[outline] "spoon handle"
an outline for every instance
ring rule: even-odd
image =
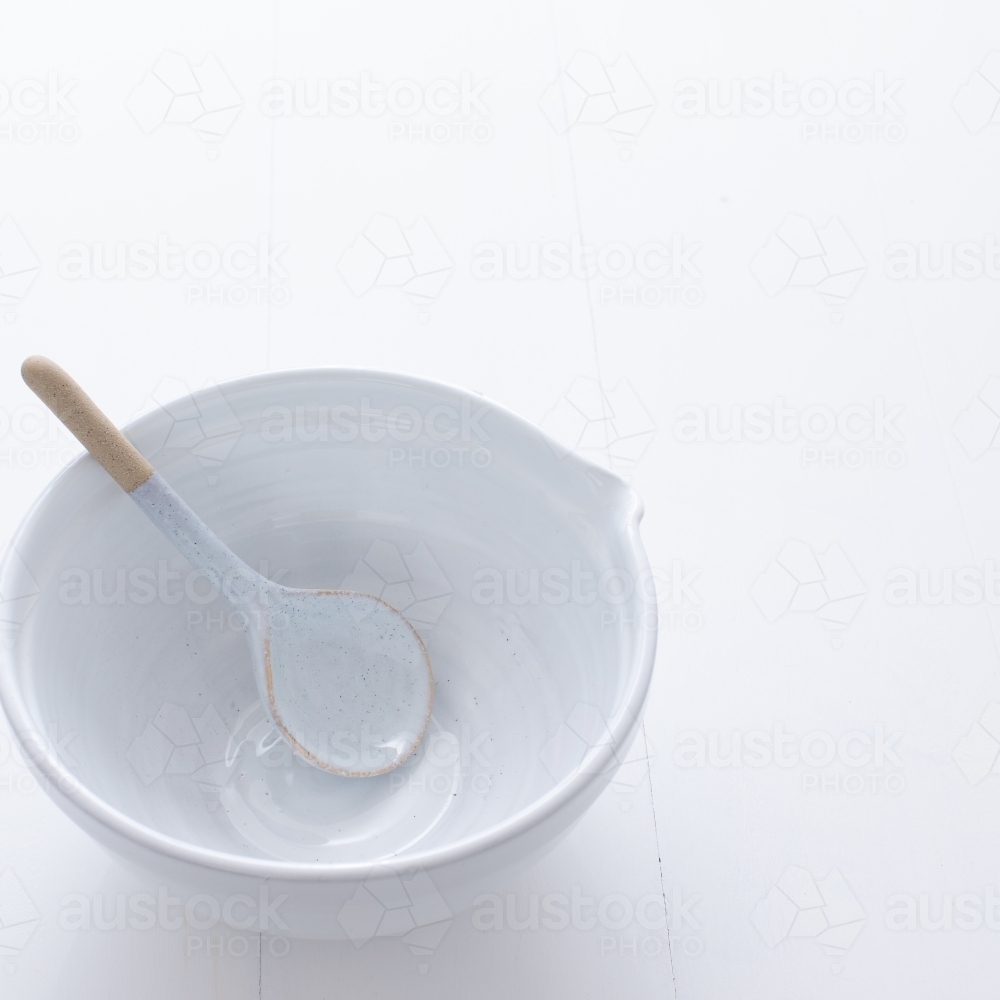
[[[204,523],[69,375],[51,360],[37,355],[24,360],[21,370],[24,381],[85,447],[195,569],[221,579],[224,595],[236,606],[248,603],[260,589],[263,579],[238,558]]]
[[[63,369],[47,358],[36,355],[26,359],[22,365],[21,372],[24,381],[86,448],[126,492],[130,493],[154,474],[154,468],[123,435],[83,390]]]

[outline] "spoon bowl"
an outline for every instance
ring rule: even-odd
[[[433,681],[426,647],[414,628],[399,612],[378,598],[349,591],[291,589],[267,582],[259,622],[247,628],[256,668],[272,720],[300,757],[331,772],[352,777],[372,777],[392,770],[413,755],[429,724],[433,699]]]

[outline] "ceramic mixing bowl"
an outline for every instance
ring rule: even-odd
[[[17,531],[0,572],[5,641],[0,696],[13,727],[51,796],[82,827],[126,862],[170,885],[214,896],[206,906],[252,919],[262,891],[283,901],[276,919],[286,935],[351,938],[385,909],[386,894],[403,885],[411,903],[408,916],[376,931],[397,934],[468,908],[480,892],[496,891],[554,846],[606,786],[637,731],[654,661],[656,606],[638,530],[643,504],[620,478],[578,458],[529,423],[473,393],[414,378],[357,370],[271,372],[206,389],[140,416],[125,429],[142,453],[241,558],[265,575],[291,587],[340,587],[374,593],[402,611],[423,635],[433,664],[436,686],[433,723],[420,751],[405,766],[378,778],[351,779],[311,769],[270,732],[256,697],[240,618],[208,580],[197,575],[88,455],[76,459],[51,483]],[[372,918],[361,903],[380,898]]]

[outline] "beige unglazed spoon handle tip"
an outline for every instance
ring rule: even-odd
[[[126,492],[130,493],[153,475],[154,468],[125,437],[72,378],[59,366],[45,357],[36,355],[28,358],[22,364],[21,373],[25,382]]]

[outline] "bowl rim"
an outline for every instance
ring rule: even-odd
[[[114,834],[152,852],[180,862],[230,874],[295,881],[351,881],[367,877],[374,868],[400,874],[460,862],[527,834],[577,798],[612,766],[616,748],[632,737],[640,722],[654,667],[658,622],[653,627],[639,629],[628,686],[617,712],[607,723],[612,740],[587,752],[587,770],[578,767],[541,797],[496,825],[442,847],[361,862],[296,862],[244,856],[199,846],[150,828],[107,803],[66,769],[45,741],[21,737],[38,731],[17,680],[17,640],[4,649],[0,664],[0,701],[27,759],[46,776],[45,791],[74,818],[59,796]],[[480,398],[516,429],[539,436],[553,447],[553,456],[566,450],[537,425],[479,392],[417,376],[374,369],[330,366],[273,370],[239,377],[190,393],[195,402],[213,387],[225,396],[227,389],[254,388],[295,380],[322,381],[332,378],[368,379],[436,393],[462,394]],[[650,569],[639,531],[645,505],[629,484],[615,474],[571,451],[555,461],[574,463],[584,470],[618,481],[628,502],[623,538],[628,570],[638,579]],[[34,500],[11,537],[0,565],[0,582],[4,578],[17,543],[31,527],[45,501],[82,462],[93,461],[85,450],[65,465]],[[143,424],[156,419],[156,409],[130,420],[122,429],[128,434],[143,431]]]

